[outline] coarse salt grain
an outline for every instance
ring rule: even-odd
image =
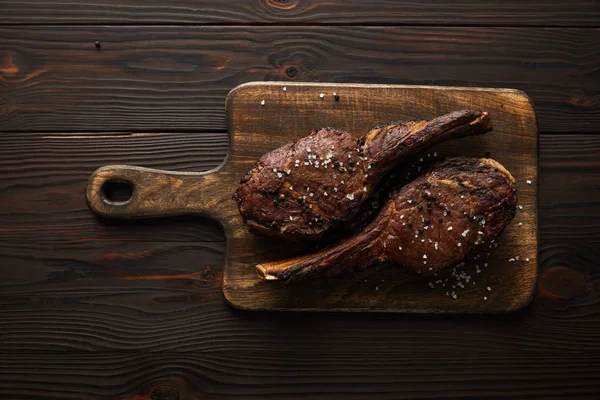
[[[263,99],[260,104],[262,106],[266,105],[265,104],[265,100]]]
[[[397,248],[401,251],[402,250],[402,246],[400,246]]]
[[[491,287],[488,286],[487,289],[489,291],[493,290],[491,288]]]
[[[318,96],[322,99],[326,96],[324,95],[326,94],[322,93]]]
[[[285,85],[282,89],[284,92],[287,91],[287,87]]]
[[[423,256],[423,259],[427,259],[427,255],[425,253]]]
[[[354,199],[354,195],[353,193],[351,194],[347,194],[346,196],[349,200],[353,200]]]
[[[438,242],[434,242],[436,243],[434,245],[436,250],[438,250]]]
[[[517,206],[520,207],[518,208],[522,210],[523,208],[523,206],[522,205]]]
[[[453,227],[448,227],[447,229],[448,231],[452,231],[453,229]]]
[[[529,258],[527,258],[524,260],[528,262],[529,260]]]

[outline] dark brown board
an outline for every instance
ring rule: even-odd
[[[90,0],[79,0],[75,8],[72,3],[56,0],[31,0],[26,2],[4,1],[2,23],[9,24],[124,24],[244,24],[333,24],[422,25],[541,26],[600,26],[600,12],[596,0],[577,0],[570,2],[555,0],[505,0],[501,2],[490,0],[464,0],[457,2],[438,0],[419,2],[412,0],[388,0],[375,2],[362,0],[242,0],[217,1],[213,0],[178,0],[166,2],[157,0],[147,0],[142,3],[134,0],[105,0],[101,2]]]
[[[93,26],[0,26],[0,131],[24,131],[79,132],[83,131],[186,132],[217,132],[227,130],[224,106],[227,93],[238,84],[256,80],[308,81],[501,87],[523,89],[534,101],[540,120],[540,132],[600,132],[600,82],[597,71],[600,60],[600,29],[573,29],[451,27],[298,27],[276,26],[247,27]],[[93,44],[97,40],[102,43],[99,49]]]
[[[537,182],[537,130],[535,113],[528,97],[517,90],[346,84],[290,84],[284,92],[282,84],[257,82],[243,85],[233,90],[228,97],[228,115],[230,135],[230,154],[222,166],[208,174],[171,173],[135,167],[113,166],[102,168],[90,179],[87,194],[90,207],[103,216],[129,218],[187,214],[200,214],[216,218],[225,228],[227,247],[223,286],[225,297],[236,307],[255,310],[313,310],[424,312],[505,312],[521,308],[531,300],[537,276],[537,187],[524,181]],[[455,292],[450,288],[433,290],[427,286],[429,282],[394,268],[373,268],[367,275],[355,274],[299,286],[288,286],[262,280],[256,274],[254,267],[257,263],[278,259],[308,250],[249,234],[231,197],[240,178],[261,155],[291,140],[302,137],[318,126],[333,126],[353,132],[365,132],[374,125],[393,120],[415,120],[428,119],[454,109],[475,108],[490,111],[496,127],[493,134],[454,141],[437,148],[440,155],[482,156],[488,150],[516,176],[520,204],[525,208],[505,232],[500,248],[490,250],[493,255],[477,263],[490,265],[478,278],[477,284],[458,290],[458,299],[451,299],[445,292]],[[102,196],[103,185],[111,179],[133,182],[134,192],[130,202],[113,203]],[[520,256],[522,261],[510,264],[507,259]],[[333,99],[332,92],[338,92],[340,102]],[[322,100],[319,93],[327,94]]]

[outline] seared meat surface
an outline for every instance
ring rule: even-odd
[[[393,194],[376,218],[356,235],[317,253],[280,261],[257,265],[258,272],[264,279],[290,281],[322,276],[332,276],[347,268],[363,268],[373,264],[389,261],[408,268],[420,274],[432,274],[462,261],[470,251],[476,247],[489,243],[497,238],[515,215],[517,200],[513,177],[501,164],[489,158],[479,159],[457,157],[442,160],[431,167],[426,174],[418,178]]]
[[[322,128],[295,142],[287,144],[264,155],[243,178],[233,197],[237,202],[241,215],[252,231],[262,234],[298,241],[319,239],[339,227],[341,222],[350,220],[359,213],[363,204],[386,173],[407,158],[437,143],[451,139],[483,133],[491,130],[491,119],[486,112],[466,110],[452,112],[429,121],[395,123],[374,129],[358,140],[346,132],[331,128]]]

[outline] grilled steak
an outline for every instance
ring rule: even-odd
[[[503,166],[491,159],[449,158],[434,165],[423,175],[393,194],[376,218],[356,235],[318,253],[285,260],[257,265],[259,275],[268,280],[297,280],[315,276],[332,276],[344,269],[369,266],[373,264],[387,261],[404,266],[420,274],[432,274],[462,261],[473,248],[490,242],[498,237],[515,215],[517,200],[513,177]]]
[[[385,174],[409,156],[420,152],[431,145],[447,140],[491,131],[491,119],[486,112],[466,110],[452,112],[427,122],[400,122],[377,128],[357,140],[348,133],[332,128],[322,128],[293,143],[287,144],[263,156],[243,178],[233,197],[237,202],[241,215],[252,231],[259,233],[297,241],[323,238],[324,234],[338,228],[341,222],[350,220],[360,211],[362,205]]]

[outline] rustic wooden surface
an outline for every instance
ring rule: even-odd
[[[30,0],[26,2],[11,0],[3,2],[3,22],[7,24],[157,24],[299,24],[356,25],[381,24],[392,25],[407,24],[424,25],[539,26],[598,26],[600,19],[600,11],[595,0],[576,0],[569,2],[554,0],[530,0],[525,3],[518,0],[495,1],[491,0],[463,0],[458,3],[441,0],[422,2],[407,0],[261,0],[227,0],[227,7],[214,0],[176,0],[169,2],[169,6],[158,0],[145,0],[143,8],[134,0],[106,0],[99,2],[88,0],[78,0],[77,6],[58,0]]]
[[[595,132],[600,122],[600,103],[597,98],[600,85],[597,75],[600,41],[600,29],[543,28],[419,27],[271,26],[145,26],[22,26],[0,27],[0,69],[5,89],[0,99],[0,124],[4,130],[23,131],[225,131],[226,125],[223,109],[227,93],[238,84],[260,80],[342,82],[497,87],[508,87],[523,90],[533,99],[540,119],[540,130],[547,132]]]
[[[73,399],[158,398],[175,385],[182,399],[277,398],[419,398],[596,399],[600,388],[599,292],[600,266],[600,148],[597,2],[460,2],[409,2],[373,2],[366,8],[326,8],[334,2],[294,2],[295,8],[277,14],[277,24],[305,25],[271,27],[271,20],[251,22],[256,9],[240,11],[228,2],[182,2],[185,11],[161,2],[160,7],[101,7],[109,13],[86,9],[88,3],[26,2],[0,2],[0,22],[25,24],[0,28],[0,393],[5,399]],[[102,164],[127,164],[192,172],[216,168],[228,151],[223,107],[228,89],[246,81],[259,79],[504,86],[522,89],[531,95],[538,111],[540,131],[539,186],[539,285],[533,304],[519,313],[503,316],[445,316],[315,313],[249,313],[231,309],[220,295],[225,239],[217,223],[201,218],[171,218],[120,223],[94,218],[82,197],[89,175]],[[400,27],[402,15],[415,16],[423,27]],[[337,24],[334,36],[311,24]],[[178,25],[205,22],[237,26],[194,27]],[[344,23],[359,25],[364,17],[373,28],[344,28]],[[211,56],[230,60],[220,71]],[[239,21],[218,18],[233,11]],[[289,65],[298,71],[294,77],[285,74]],[[103,41],[111,34],[113,50]],[[148,26],[121,26],[144,21]],[[316,18],[293,22],[312,13]]]

